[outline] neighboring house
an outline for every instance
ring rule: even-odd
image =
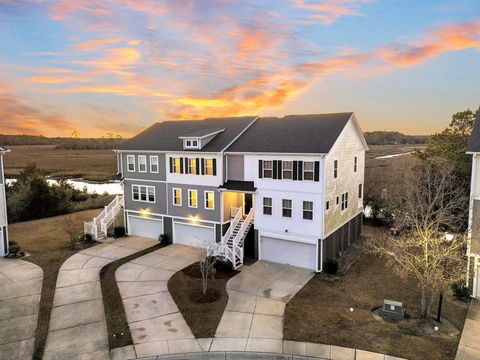
[[[469,231],[467,252],[468,260],[469,286],[472,291],[472,297],[480,298],[480,108],[477,113],[471,137],[469,143],[467,153],[472,155],[472,163],[471,190],[469,206]]]
[[[156,124],[121,145],[117,150],[119,171],[122,175],[124,186],[124,201],[126,230],[128,234],[155,238],[164,233],[174,242],[197,246],[201,242],[216,242],[216,253],[226,257],[238,266],[243,263],[244,253],[253,253],[256,258],[294,265],[321,272],[326,258],[335,259],[360,236],[362,225],[364,168],[367,145],[353,113],[287,116],[282,118],[252,117],[206,119],[199,121],[169,121]]]
[[[5,179],[4,174],[3,155],[9,151],[0,146],[0,256],[4,256],[8,254],[8,231],[7,224],[8,226],[7,217],[6,198]]]

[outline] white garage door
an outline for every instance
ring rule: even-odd
[[[215,237],[214,228],[209,228],[179,223],[174,223],[174,237],[173,242],[198,247],[203,240],[210,241],[214,241]]]
[[[261,258],[264,260],[306,268],[315,270],[316,264],[316,246],[313,244],[309,244],[285,240],[266,237],[261,237]]]
[[[157,219],[144,218],[129,216],[129,235],[150,238],[154,239],[158,239],[159,235],[163,233],[163,223],[161,220]]]

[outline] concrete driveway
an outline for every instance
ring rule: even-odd
[[[0,360],[23,359],[31,359],[33,353],[36,329],[43,278],[43,270],[38,266],[34,264],[23,260],[0,258]]]
[[[283,347],[283,317],[286,304],[314,275],[312,271],[292,266],[263,261],[258,261],[250,266],[241,267],[241,273],[230,279],[227,284],[227,290],[229,298],[225,311],[222,317],[209,350],[214,351],[252,351],[282,353]]]

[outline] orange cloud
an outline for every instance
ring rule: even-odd
[[[293,5],[297,8],[311,12],[308,17],[319,20],[321,22],[327,25],[331,24],[337,20],[340,16],[359,16],[363,15],[358,9],[359,6],[369,2],[369,0],[326,0],[315,2],[307,2],[304,0],[293,0]]]
[[[94,67],[98,67],[106,69],[112,71],[116,70],[117,71],[133,66],[140,58],[140,52],[134,48],[130,47],[126,47],[124,48],[115,48],[106,50],[106,56],[96,60],[75,61],[75,63],[89,66]]]
[[[27,79],[27,80],[31,82],[31,83],[42,84],[59,84],[75,82],[85,82],[90,81],[86,78],[81,76],[76,77],[74,76],[33,76]]]
[[[123,41],[122,39],[118,38],[110,38],[108,39],[100,39],[87,41],[79,43],[78,42],[75,46],[76,48],[82,51],[88,52],[96,50],[100,47],[111,44],[115,44]]]

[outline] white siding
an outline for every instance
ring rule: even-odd
[[[184,184],[194,184],[200,186],[214,186],[218,187],[219,185],[223,184],[223,166],[222,157],[217,155],[212,154],[198,153],[193,152],[188,154],[184,153],[180,153],[176,154],[172,153],[167,154],[165,163],[166,169],[166,179],[167,183]],[[186,157],[191,158],[195,158],[216,159],[216,176],[209,175],[183,174],[174,173],[170,173],[170,157],[177,158],[184,158]]]

